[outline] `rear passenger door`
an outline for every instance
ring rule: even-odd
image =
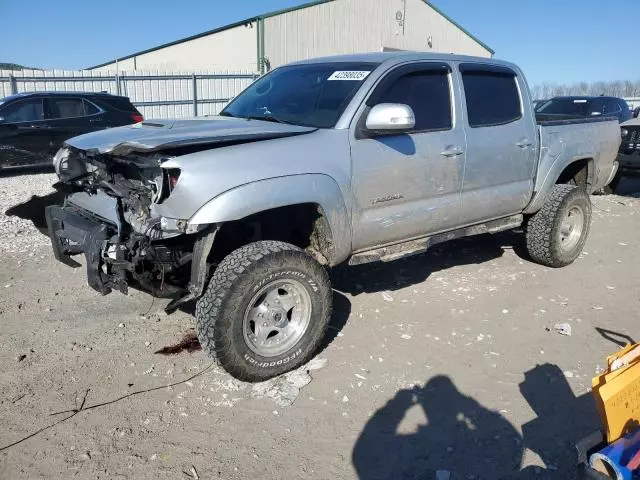
[[[452,93],[457,90],[450,65],[442,62],[405,64],[392,70],[381,79],[361,108],[351,140],[353,191],[355,206],[353,214],[353,249],[358,251],[449,229],[456,224],[461,205],[460,198],[465,157],[464,129],[460,121],[459,104]],[[383,135],[363,132],[367,114],[373,106],[383,103],[397,103],[409,105],[414,111],[416,123],[414,128],[407,132]]]
[[[532,115],[525,81],[512,69],[491,64],[471,63],[460,63],[459,72],[464,93],[465,128],[467,141],[466,165],[462,190],[462,210],[461,219],[467,224],[480,222],[521,212],[531,199],[537,156],[537,129]]]

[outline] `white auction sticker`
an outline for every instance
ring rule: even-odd
[[[328,80],[333,80],[362,81],[372,72],[368,71],[335,71],[329,76]]]

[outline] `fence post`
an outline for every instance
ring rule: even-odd
[[[114,77],[115,82],[116,86],[116,94],[119,95],[121,94],[120,77],[119,73],[116,73]]]
[[[197,95],[197,82],[196,75],[195,72],[192,76],[193,99],[193,116],[196,117],[198,116]]]
[[[18,94],[17,83],[15,76],[13,74],[9,74],[9,78],[10,88],[11,94]]]

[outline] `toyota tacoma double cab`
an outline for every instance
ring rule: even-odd
[[[591,220],[590,193],[605,186],[617,172],[616,155],[621,141],[618,121],[605,118],[536,121],[527,84],[519,67],[493,59],[442,54],[390,52],[306,60],[277,68],[254,82],[215,117],[140,123],[84,135],[68,140],[55,156],[54,166],[60,179],[56,186],[67,192],[65,204],[47,207],[46,216],[54,254],[64,264],[80,266],[71,256],[84,254],[89,285],[102,294],[134,287],[171,299],[169,311],[194,300],[198,338],[204,350],[235,378],[259,382],[307,363],[321,345],[332,311],[332,290],[327,268],[346,262],[350,264],[391,260],[428,250],[432,245],[459,237],[525,227],[528,251],[532,260],[551,267],[567,266],[577,258],[586,240]]]

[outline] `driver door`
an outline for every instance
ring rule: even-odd
[[[457,89],[450,65],[442,62],[419,62],[397,67],[382,78],[367,101],[351,139],[352,179],[355,206],[352,222],[354,251],[361,251],[450,229],[456,226],[461,207],[461,192],[466,155],[466,144],[463,126],[456,120],[462,117],[454,93]],[[384,135],[373,135],[364,128],[367,114],[372,107],[381,103],[404,103],[413,109],[416,121],[415,127],[409,131]]]

